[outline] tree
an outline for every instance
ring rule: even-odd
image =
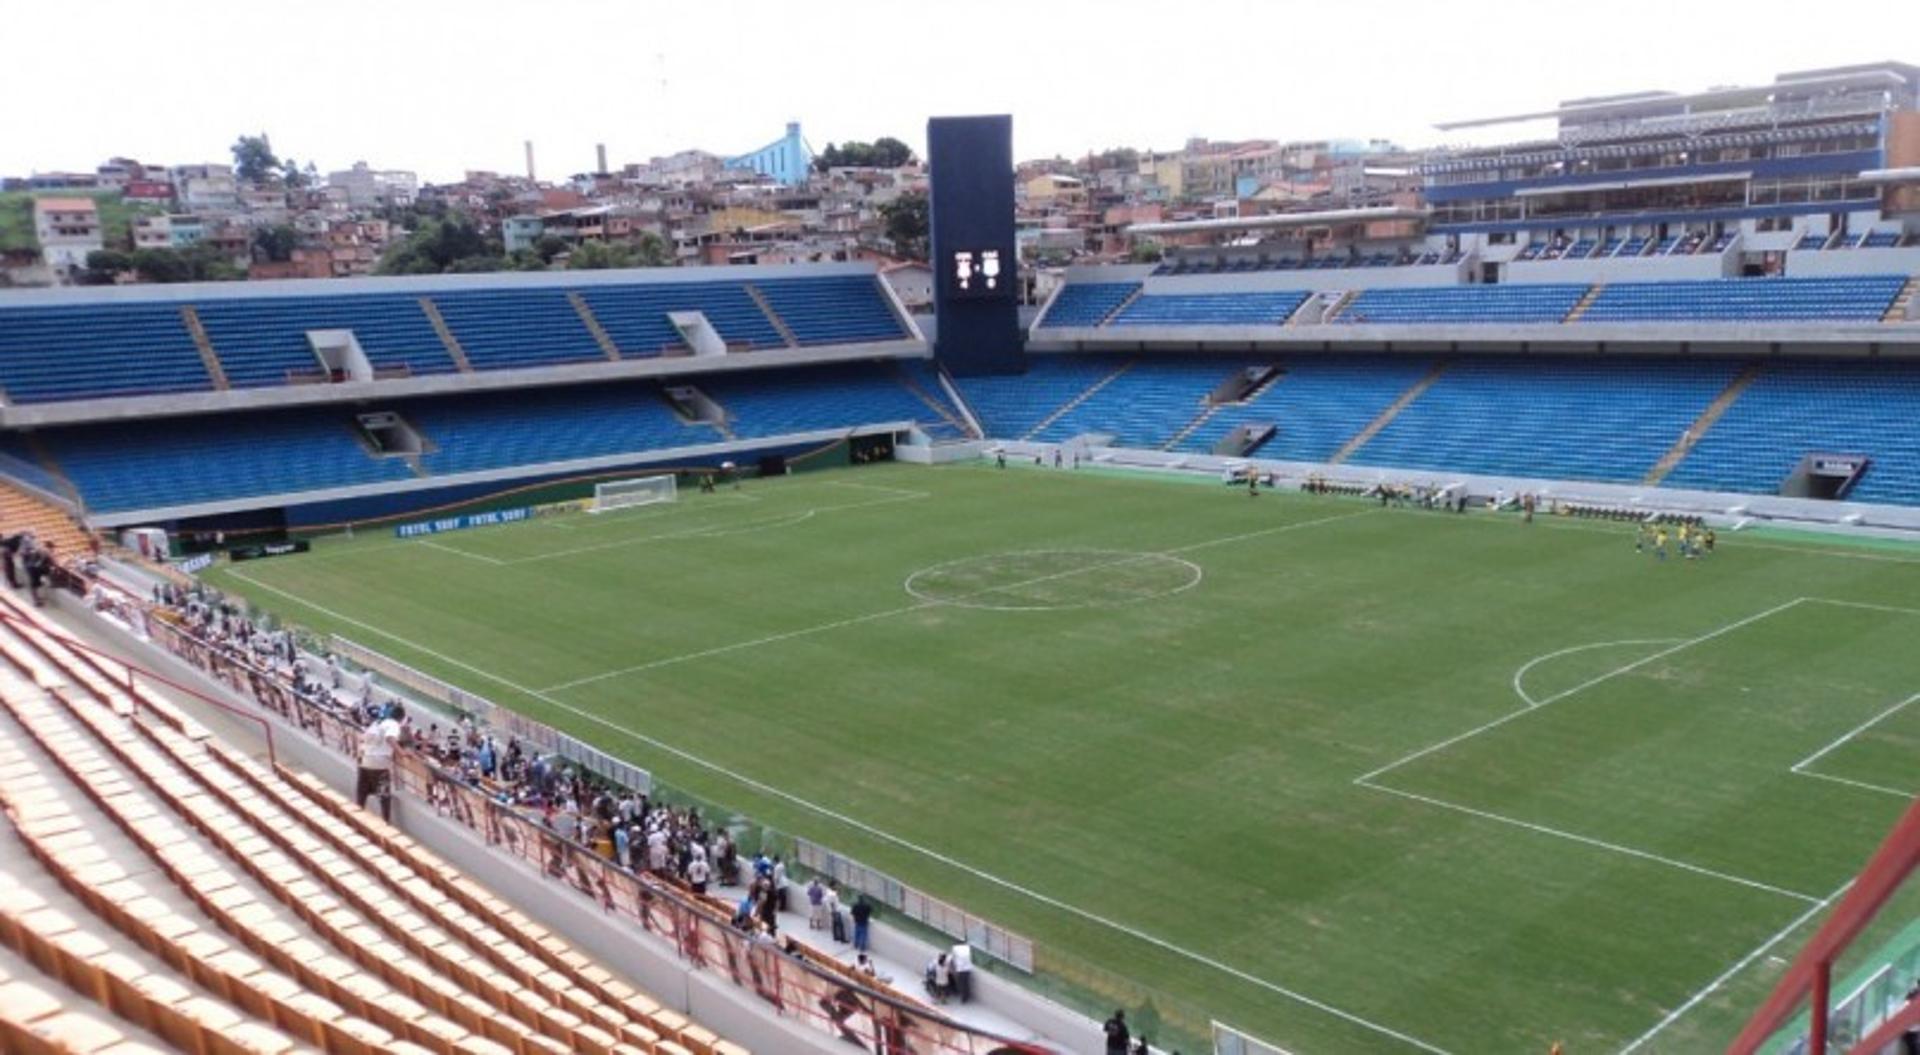
[[[134,269],[132,257],[129,253],[117,250],[102,249],[89,252],[85,261],[86,269],[80,280],[85,285],[111,285],[120,274]]]
[[[1129,252],[1129,260],[1133,263],[1159,263],[1163,257],[1163,249],[1159,243],[1151,239],[1144,239],[1134,243]]]
[[[167,248],[148,248],[134,251],[131,261],[142,282],[173,283],[188,281],[192,276],[190,265],[181,254]]]
[[[298,243],[298,233],[292,226],[282,224],[258,229],[254,234],[253,247],[256,255],[270,262],[285,262],[289,260]]]
[[[262,183],[272,179],[281,168],[281,164],[274,154],[267,135],[263,133],[257,136],[240,135],[231,148],[236,175],[243,181],[252,184]]]
[[[676,262],[672,247],[662,236],[650,231],[643,231],[633,245],[635,252],[636,267],[672,267]]]
[[[538,254],[543,263],[551,263],[554,258],[567,251],[568,245],[566,241],[557,235],[551,234],[543,234],[534,242],[533,251]]]
[[[1096,172],[1112,170],[1118,170],[1130,172],[1137,171],[1140,155],[1136,149],[1128,147],[1108,149],[1090,157],[1089,161],[1092,171]]]
[[[929,202],[925,193],[906,193],[882,206],[880,210],[886,236],[892,244],[896,253],[909,258],[923,260],[927,258],[929,230]]]
[[[877,167],[896,168],[911,164],[917,159],[910,147],[899,139],[891,137],[881,137],[874,142],[872,148],[873,159],[871,163]]]
[[[310,161],[304,170],[293,158],[287,158],[280,163],[280,177],[285,186],[291,190],[305,189],[313,184],[314,166]]]
[[[456,213],[449,213],[443,218],[426,220],[411,235],[389,248],[377,268],[379,274],[434,274],[452,271],[476,271],[499,270],[507,265],[501,242],[484,235],[469,217]]]
[[[837,146],[831,143],[815,157],[814,163],[816,170],[823,172],[835,167],[871,167],[894,168],[914,163],[916,159],[912,149],[895,137],[882,137],[872,143],[853,141]]]

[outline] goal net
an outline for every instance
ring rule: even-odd
[[[589,512],[598,513],[632,507],[675,501],[677,496],[676,477],[670,474],[665,474],[597,483]]]

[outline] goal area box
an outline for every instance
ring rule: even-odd
[[[594,494],[588,512],[599,513],[635,507],[677,501],[676,477],[670,473],[602,482],[595,485]]]

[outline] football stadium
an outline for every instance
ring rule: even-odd
[[[1,1048],[8,1052],[966,1053],[1110,1052],[1115,1023],[1151,1052],[1898,1052],[1920,1012],[1920,168],[1920,67],[1885,63],[1789,73],[1761,85],[1587,99],[1456,127],[1551,121],[1554,137],[1459,150],[1420,165],[1418,193],[1363,206],[1140,222],[1161,260],[1077,265],[1023,312],[1009,117],[930,120],[932,313],[914,313],[870,262],[101,286],[0,292],[0,514],[9,584],[0,594]]]

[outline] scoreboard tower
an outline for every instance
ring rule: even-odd
[[[1014,234],[1014,182],[1010,115],[930,118],[927,133],[931,183],[930,220],[937,335],[934,344],[936,359],[954,376],[1019,373],[1025,370],[1025,353],[1018,318],[1019,292],[1017,251]]]

